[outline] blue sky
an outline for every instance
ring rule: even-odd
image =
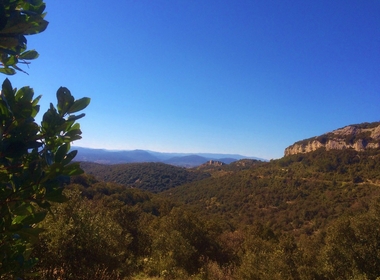
[[[43,113],[50,102],[56,103],[55,94],[60,85],[68,87],[76,98],[86,96],[91,98],[91,104],[85,111],[86,117],[80,121],[84,138],[74,144],[78,146],[122,150],[145,149],[164,152],[236,153],[269,159],[282,157],[284,149],[296,141],[318,135],[351,124],[380,121],[380,0],[322,0],[318,1],[254,0],[249,1],[221,0],[149,0],[77,1],[72,5],[67,1],[47,1],[47,19],[50,23],[45,32],[28,37],[28,48],[37,50],[41,56],[26,69],[29,75],[19,74],[9,77],[14,87],[29,85],[35,89],[35,93],[44,95],[41,102]]]

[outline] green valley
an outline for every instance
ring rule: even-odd
[[[353,149],[331,150],[321,148],[311,152],[295,154],[267,162],[246,159],[227,164],[210,162],[196,168],[186,169],[158,163],[145,163],[117,165],[82,164],[87,173],[75,177],[65,191],[70,201],[53,207],[54,215],[41,226],[46,228],[34,253],[41,261],[33,268],[45,279],[168,279],[376,279],[380,274],[380,233],[380,149],[357,151]]]

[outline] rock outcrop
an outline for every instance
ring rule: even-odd
[[[314,151],[320,148],[325,148],[326,150],[339,149],[346,149],[350,148],[359,151],[370,149],[380,148],[380,122],[376,122],[374,123],[366,123],[354,125],[350,125],[319,136],[297,142],[285,149],[285,156],[301,153],[306,153]]]
[[[216,166],[217,167],[224,165],[226,164],[220,161],[214,160],[210,160],[205,163],[199,166],[200,167]]]

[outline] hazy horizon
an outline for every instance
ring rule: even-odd
[[[177,155],[214,155],[219,156],[223,155],[228,156],[237,156],[247,158],[257,158],[259,157],[232,153],[217,153],[197,152],[189,152],[191,153],[177,151],[179,152],[169,152],[157,151],[145,149],[128,149],[130,150],[122,149],[113,149],[97,148],[85,147],[76,145],[72,145],[72,149],[83,149],[100,150],[110,152],[125,152],[142,151],[151,153],[156,154],[156,153],[170,155],[168,154]],[[269,160],[264,158],[259,158],[263,160]]]

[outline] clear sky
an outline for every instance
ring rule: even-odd
[[[125,150],[144,149],[165,152],[235,153],[269,159],[282,157],[285,148],[297,141],[324,133],[351,124],[380,121],[380,0],[374,0],[256,0],[152,0],[60,1],[46,0],[47,19],[50,23],[46,31],[38,35],[28,36],[28,48],[37,50],[41,55],[27,70],[29,76],[22,73],[9,77],[14,87],[29,85],[35,89],[35,93],[43,95],[41,112],[45,111],[50,102],[56,103],[55,92],[61,86],[67,86],[76,98],[91,97],[91,104],[85,111],[86,117],[80,121],[84,137],[74,145],[86,147]]]

